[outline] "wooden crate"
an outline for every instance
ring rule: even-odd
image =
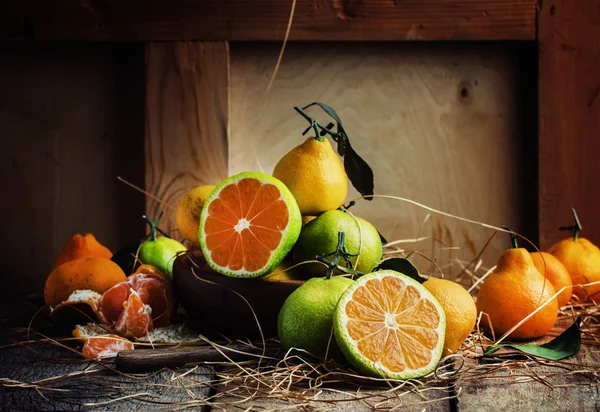
[[[536,4],[535,0],[451,1],[297,1],[282,67],[268,95],[263,93],[277,58],[279,43],[286,33],[292,2],[265,0],[244,1],[134,2],[73,3],[58,0],[14,5],[0,17],[0,39],[38,42],[4,42],[0,59],[0,122],[5,149],[2,153],[7,199],[4,216],[9,216],[4,244],[11,295],[39,291],[52,264],[52,256],[73,231],[92,231],[113,250],[142,234],[141,210],[156,215],[160,205],[116,181],[116,176],[123,176],[174,206],[189,187],[214,181],[245,168],[270,171],[276,159],[295,142],[303,121],[293,113],[290,106],[323,99],[339,109],[359,150],[376,171],[376,191],[400,195],[449,212],[494,224],[509,224],[545,247],[561,236],[556,229],[570,219],[568,206],[575,205],[584,223],[586,236],[600,243],[600,220],[595,218],[600,162],[596,161],[599,102],[598,3],[591,0],[572,5],[565,0]],[[379,200],[355,210],[376,223],[389,238],[415,237],[424,230],[446,244],[459,246],[469,256],[476,256],[490,233],[449,219],[433,218],[424,226],[425,212],[405,204]],[[504,247],[501,242],[489,249],[493,254]],[[365,41],[369,43],[334,43],[330,41]]]

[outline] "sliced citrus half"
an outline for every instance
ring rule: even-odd
[[[209,266],[217,272],[231,277],[248,278],[257,277],[270,272],[280,263],[293,246],[298,238],[301,227],[301,215],[297,204],[292,194],[282,182],[272,176],[256,172],[244,172],[228,178],[221,182],[210,194],[203,207],[200,218],[199,237],[202,251]]]
[[[445,315],[442,307],[430,292],[415,280],[392,270],[382,270],[361,277],[345,291],[337,305],[334,317],[334,331],[337,343],[348,361],[363,373],[385,378],[406,379],[421,377],[433,371],[441,358],[445,335]]]

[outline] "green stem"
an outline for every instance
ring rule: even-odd
[[[158,227],[158,224],[162,217],[164,212],[161,212],[156,220],[151,220],[148,216],[144,215],[142,215],[143,218],[150,227],[150,233],[148,237],[150,237],[152,241],[153,239],[154,241],[157,237],[157,232],[161,234],[166,237],[170,237],[167,234]]]
[[[562,226],[558,228],[562,231],[566,230],[573,231],[573,240],[576,241],[578,240],[579,233],[582,229],[582,226],[579,219],[576,211],[574,207],[571,207],[571,211],[573,216],[574,222],[575,223],[571,226]]]
[[[328,126],[323,126],[313,118],[306,113],[303,109],[297,106],[294,106],[294,109],[308,121],[311,123],[311,127],[314,129],[316,134],[315,139],[316,140],[322,141],[324,134],[328,134],[334,138],[334,140],[338,141],[338,139],[344,139],[344,136],[334,131],[329,129],[334,125]]]
[[[350,268],[339,265],[340,260],[343,258],[347,265],[351,265],[351,261],[350,258],[354,256],[358,256],[358,254],[352,254],[348,252],[345,246],[345,233],[342,231],[338,231],[338,243],[335,251],[331,253],[316,256],[317,260],[327,265],[328,269],[326,275],[326,279],[330,279],[336,269],[348,274],[356,275],[360,276],[362,273]],[[327,256],[333,256],[332,260],[330,261],[325,258]]]
[[[509,233],[513,249],[514,248],[519,248],[518,244],[517,237],[510,228],[507,227],[503,225],[502,228],[510,232],[511,233]]]

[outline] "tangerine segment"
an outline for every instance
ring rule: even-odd
[[[149,305],[144,304],[144,303],[137,292],[132,290],[126,302],[123,303],[123,311],[113,329],[120,335],[126,337],[141,337],[146,336],[149,332],[153,330],[153,323],[151,313],[152,311]]]
[[[278,248],[282,240],[282,231],[286,229],[289,221],[289,214],[287,205],[281,198],[280,190],[273,184],[263,183],[256,179],[246,178],[223,188],[216,199],[211,202],[208,208],[208,214],[203,226],[206,237],[206,245],[210,252],[211,259],[219,266],[228,268],[233,271],[245,270],[251,272],[259,270],[267,264],[273,251]]]
[[[439,302],[418,282],[396,272],[384,270],[364,276],[346,291],[339,302],[334,323],[335,327],[336,340],[349,361],[356,367],[375,375],[405,379],[424,375],[431,372],[441,357],[445,335],[445,315]]]
[[[122,350],[134,350],[134,344],[127,339],[114,335],[105,335],[103,336],[95,336],[87,339],[82,349],[83,356],[94,359],[99,359],[116,356]]]

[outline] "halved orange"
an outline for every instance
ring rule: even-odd
[[[282,182],[271,176],[255,172],[245,172],[225,179],[211,192],[203,207],[200,218],[199,239],[203,253],[209,266],[217,272],[232,277],[248,278],[260,276],[271,272],[283,259],[291,249],[298,238],[301,227],[301,215],[297,204],[292,194]]]
[[[407,379],[420,377],[432,372],[440,360],[444,345],[446,320],[443,308],[430,292],[415,280],[392,270],[382,270],[361,277],[345,291],[338,303],[334,319],[334,330],[337,343],[348,361],[363,373],[380,377],[396,379]]]

